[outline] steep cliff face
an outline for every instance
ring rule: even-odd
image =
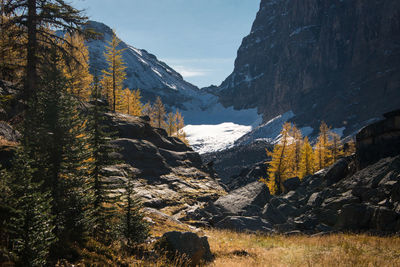
[[[295,114],[294,121],[301,126],[316,127],[321,119],[336,128],[346,127],[345,134],[349,134],[358,129],[370,120],[385,112],[400,106],[400,1],[376,0],[262,0],[250,34],[244,38],[238,52],[233,73],[225,80],[217,90],[221,102],[226,106],[233,106],[237,109],[257,107],[264,117],[265,121],[291,110]]]

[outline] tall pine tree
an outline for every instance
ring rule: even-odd
[[[55,216],[54,221],[55,228],[54,232],[58,239],[57,246],[53,251],[53,256],[57,257],[65,251],[65,247],[72,242],[83,242],[88,235],[89,223],[87,219],[88,208],[90,201],[90,193],[88,186],[88,166],[90,154],[88,149],[87,136],[85,129],[85,121],[79,109],[77,99],[68,93],[67,79],[63,75],[60,65],[60,56],[54,49],[50,57],[52,63],[43,68],[44,81],[36,95],[36,100],[31,104],[31,108],[34,112],[29,115],[30,121],[30,127],[29,138],[26,146],[32,158],[34,158],[33,166],[36,170],[34,175],[44,180],[44,187],[51,192],[52,200],[52,212]]]
[[[18,266],[46,266],[51,246],[55,241],[55,237],[53,233],[53,217],[51,214],[51,204],[52,200],[49,192],[42,192],[42,187],[41,182],[34,182],[34,171],[31,166],[31,161],[21,148],[15,158],[12,169],[8,172],[3,172],[2,177],[3,182],[5,181],[8,185],[10,197],[7,201],[11,211],[7,220],[9,225],[5,225],[7,230],[8,250],[15,254],[15,261]]]
[[[112,224],[113,223],[112,218],[117,216],[117,203],[119,199],[117,195],[113,194],[112,190],[114,189],[103,174],[103,168],[104,168],[116,162],[109,156],[116,150],[109,144],[113,134],[107,125],[107,118],[105,114],[108,110],[108,108],[106,104],[100,100],[99,89],[99,85],[95,76],[93,92],[93,100],[89,109],[89,118],[87,128],[89,135],[88,141],[91,154],[91,171],[90,169],[91,190],[93,193],[92,205],[93,209],[92,218],[93,218],[91,227],[94,235],[96,238],[105,242],[109,242],[114,236]]]

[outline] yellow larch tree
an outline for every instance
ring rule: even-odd
[[[177,130],[176,129],[177,122],[176,121],[176,117],[174,113],[170,112],[169,112],[167,116],[166,126],[167,132],[169,136],[173,136],[173,134],[175,134]]]
[[[325,122],[322,122],[320,126],[320,131],[315,148],[315,162],[316,170],[319,170],[331,165],[332,161],[332,157],[330,149],[332,143],[330,139],[331,134],[330,129]]]
[[[274,194],[280,195],[283,191],[283,182],[291,176],[290,169],[289,147],[291,140],[290,133],[292,128],[291,123],[285,123],[282,130],[280,134],[280,141],[274,147],[273,151],[271,152],[267,150],[267,155],[271,157],[271,159],[268,163],[268,170],[267,168],[268,177],[259,179],[267,185],[271,194],[276,195]]]
[[[314,153],[311,145],[309,141],[308,137],[305,137],[301,149],[301,156],[299,174],[299,178],[301,179],[308,175],[310,175],[314,173]]]
[[[141,100],[141,96],[140,91],[138,88],[137,90],[133,90],[131,94],[131,109],[129,114],[132,115],[137,116],[141,116],[143,111],[144,106],[142,105]]]
[[[4,8],[2,4],[1,8],[0,21],[0,79],[17,82],[24,76],[23,71],[24,69],[26,53],[25,49],[20,49],[22,44],[26,43],[26,34],[15,35],[14,33],[17,29],[16,25],[9,23],[12,18],[4,13]]]
[[[343,148],[343,144],[342,144],[340,136],[337,134],[332,132],[330,133],[331,137],[331,145],[330,150],[332,158],[332,163],[336,162],[338,159],[344,155]]]
[[[158,96],[152,108],[151,118],[151,122],[154,127],[163,128],[165,128],[165,119],[166,113],[164,105],[162,102],[161,98]]]
[[[303,140],[301,131],[294,125],[293,125],[290,132],[290,140],[289,149],[288,151],[291,164],[290,165],[290,173],[291,171],[293,177],[298,176],[299,176],[300,165],[301,155],[301,151]]]
[[[345,156],[349,156],[353,155],[356,151],[356,144],[354,139],[351,139],[350,141],[345,144],[344,153]]]
[[[124,89],[122,92],[122,113],[124,113],[130,115],[131,113],[131,102],[132,91],[129,89]]]
[[[69,52],[69,57],[64,58],[62,65],[63,72],[68,81],[68,91],[79,99],[85,101],[89,100],[91,92],[91,85],[93,81],[93,77],[89,71],[89,52],[87,46],[85,45],[83,36],[76,34],[70,35],[72,34],[67,33],[64,40],[70,44],[64,43],[62,48]]]
[[[183,129],[185,127],[184,118],[181,112],[178,111],[180,110],[176,110],[175,116],[176,126],[176,136],[183,142],[187,145],[189,145],[189,143],[186,137],[186,134]]]
[[[119,112],[123,111],[123,107],[122,94],[123,84],[126,78],[126,73],[125,71],[126,67],[123,61],[122,56],[123,49],[117,49],[120,42],[114,32],[112,41],[108,42],[108,46],[106,48],[106,52],[104,53],[108,66],[107,70],[103,70],[103,77],[101,83],[104,90],[104,94],[108,100],[110,107],[113,112]]]
[[[150,102],[148,102],[142,106],[142,115],[147,116],[149,116],[150,120],[152,115],[153,114],[152,107],[152,106]]]

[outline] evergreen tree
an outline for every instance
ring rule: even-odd
[[[100,95],[95,93],[93,93],[93,97],[92,106],[89,110],[89,118],[87,128],[89,135],[88,141],[91,153],[91,169],[90,173],[91,177],[91,189],[93,192],[93,210],[92,217],[93,215],[92,225],[91,225],[94,236],[107,243],[113,236],[112,217],[117,216],[116,204],[119,199],[112,191],[114,189],[110,183],[106,179],[103,174],[103,168],[116,162],[109,155],[116,150],[112,148],[109,143],[113,134],[107,126],[107,118],[105,114],[108,110],[106,104],[99,99]],[[100,92],[98,86],[97,78],[95,77],[93,92],[98,92]]]
[[[121,224],[120,226],[122,235],[127,241],[128,246],[139,243],[143,242],[149,235],[149,228],[148,224],[144,219],[144,215],[141,211],[142,206],[140,201],[135,195],[133,190],[133,186],[131,181],[132,176],[128,181],[125,187],[125,192],[124,201],[121,207],[123,212],[123,216],[121,220]]]
[[[152,111],[151,122],[154,127],[160,128],[164,128],[165,126],[165,119],[166,113],[164,105],[162,102],[161,98],[158,96],[152,108]]]
[[[64,253],[66,244],[73,242],[83,242],[88,235],[88,208],[90,201],[90,192],[88,186],[88,166],[90,154],[88,149],[87,136],[83,114],[79,112],[77,100],[67,92],[67,81],[60,68],[60,57],[54,50],[51,55],[52,61],[43,71],[45,81],[38,92],[36,101],[31,104],[30,110],[35,111],[29,114],[30,124],[28,138],[26,145],[32,158],[34,157],[35,177],[41,177],[44,181],[44,187],[51,192],[52,200],[52,212],[55,216],[54,221],[55,228],[54,232],[58,238],[58,242],[53,254]]]
[[[126,67],[122,59],[122,55],[123,49],[117,49],[120,42],[113,32],[113,38],[111,42],[109,42],[104,55],[106,59],[108,66],[107,70],[103,70],[103,78],[101,82],[103,88],[105,92],[104,93],[109,101],[110,107],[113,112],[122,112],[123,110],[122,97],[123,83],[126,78],[126,73],[125,71]]]
[[[299,176],[301,179],[308,175],[310,175],[314,173],[314,153],[312,147],[309,142],[308,137],[305,137],[301,150],[301,156],[300,165]]]
[[[290,164],[291,164],[288,151],[289,151],[288,146],[289,147],[291,141],[290,136],[291,129],[292,127],[290,123],[285,123],[282,130],[280,134],[280,141],[274,147],[272,152],[267,151],[267,155],[271,157],[271,159],[268,163],[269,165],[267,170],[268,174],[268,178],[261,178],[260,180],[264,182],[269,187],[270,193],[274,195],[280,195],[283,191],[283,183],[288,177],[289,179],[291,174],[290,169]]]
[[[4,261],[5,261],[12,256],[12,252],[9,251],[10,247],[10,219],[16,212],[13,207],[14,201],[15,203],[13,193],[10,187],[12,185],[11,178],[8,172],[0,164],[0,178],[1,176],[0,183],[0,266],[5,265]]]
[[[4,14],[10,18],[4,28],[11,29],[10,25],[16,26],[10,34],[14,36],[19,36],[26,35],[26,41],[24,45],[26,51],[26,79],[24,91],[25,100],[29,100],[36,92],[38,88],[38,69],[41,62],[40,56],[48,52],[49,46],[58,48],[60,52],[65,52],[61,43],[56,41],[59,40],[67,41],[61,36],[57,35],[55,31],[50,31],[46,29],[56,30],[57,29],[67,32],[77,32],[86,20],[86,17],[82,16],[80,11],[74,8],[63,0],[9,0],[4,3],[3,10]]]
[[[9,241],[8,247],[11,252],[15,253],[17,266],[44,266],[47,262],[51,245],[54,243],[55,239],[53,232],[53,217],[51,214],[51,198],[49,192],[42,193],[41,188],[41,184],[34,181],[33,177],[34,171],[31,167],[31,162],[21,149],[16,156],[10,173],[3,172],[2,180],[7,182],[10,193],[10,197],[7,201],[11,209],[6,227]]]

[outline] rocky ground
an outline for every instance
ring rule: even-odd
[[[262,161],[243,169],[238,175],[232,176],[224,187],[210,164],[205,165],[199,155],[177,138],[169,137],[164,130],[151,127],[147,117],[137,117],[119,114],[107,114],[109,124],[118,137],[111,142],[117,148],[114,156],[121,162],[107,167],[104,171],[109,180],[117,185],[124,185],[130,178],[137,194],[142,200],[150,221],[155,218],[177,224],[185,223],[197,226],[211,227],[244,231],[261,231],[269,233],[284,233],[288,234],[301,233],[311,234],[341,231],[367,231],[381,233],[394,233],[400,231],[400,148],[398,144],[400,136],[400,111],[385,114],[386,119],[364,128],[357,136],[357,154],[350,157],[342,158],[333,165],[301,180],[294,178],[285,181],[286,192],[278,196],[270,196],[265,185],[257,181],[260,176],[265,176],[265,165]],[[18,142],[19,134],[12,126],[15,108],[2,111],[5,120],[0,123],[0,162],[4,165],[12,153],[12,147]],[[3,89],[8,86],[4,84],[0,86],[3,97],[12,94],[10,90]],[[229,166],[229,156],[226,161]]]
[[[239,176],[244,177],[243,172],[249,171],[255,164],[265,162],[266,158],[266,149],[271,150],[272,146],[268,141],[259,139],[249,144],[238,144],[231,148],[211,153],[202,154],[201,156],[204,162],[212,165],[218,175],[221,179],[221,182],[227,185],[229,191],[236,186],[235,178]]]
[[[268,191],[264,184],[256,181],[233,191],[214,202],[209,204],[205,209],[199,210],[190,215],[191,219],[203,220],[213,227],[243,231],[261,231],[290,234],[299,233],[313,234],[340,231],[368,231],[384,233],[391,233],[400,231],[400,156],[385,158],[361,171],[355,171],[354,157],[343,158],[331,167],[323,170],[314,175],[305,177],[301,182],[297,177],[287,181],[288,192],[279,196],[269,196]]]
[[[322,234],[340,231],[367,231],[375,233],[400,233],[400,147],[396,145],[398,141],[400,130],[400,112],[385,114],[386,119],[365,128],[357,136],[357,154],[349,157],[343,158],[330,167],[322,170],[301,180],[294,178],[288,179],[284,184],[287,192],[278,196],[270,196],[265,185],[257,180],[263,169],[261,164],[257,164],[252,168],[243,172],[235,179],[237,187],[227,195],[221,197],[214,202],[210,202],[205,208],[196,210],[188,215],[186,219],[198,220],[204,225],[220,228],[242,231],[260,231],[270,233],[278,233],[293,234],[297,233],[314,234]],[[382,148],[377,151],[377,144]]]
[[[120,114],[108,114],[112,128],[118,131],[117,138],[111,142],[118,148],[114,156],[121,160],[124,164],[116,164],[105,169],[107,176],[117,182],[123,182],[132,179],[134,189],[145,207],[152,208],[178,219],[186,215],[188,211],[201,207],[209,201],[214,201],[222,195],[226,194],[224,189],[219,185],[219,181],[208,167],[204,165],[199,155],[175,137],[169,137],[164,130],[151,127],[147,117],[142,118]]]

